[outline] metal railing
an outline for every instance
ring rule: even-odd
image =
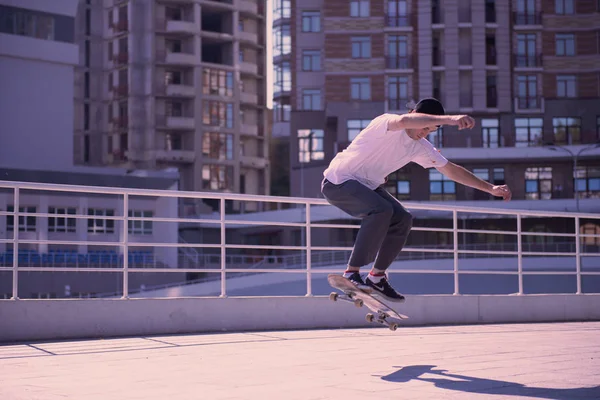
[[[206,273],[220,274],[222,298],[227,296],[227,274],[270,273],[283,273],[302,274],[306,276],[306,296],[313,296],[312,283],[313,274],[338,273],[339,269],[320,268],[316,271],[312,268],[317,265],[330,265],[347,260],[338,252],[349,252],[352,246],[313,246],[311,237],[313,229],[358,229],[358,224],[328,223],[339,219],[339,213],[326,218],[322,216],[324,208],[320,208],[313,219],[312,207],[329,205],[324,199],[280,197],[236,194],[112,188],[0,181],[0,195],[7,197],[8,204],[13,203],[12,211],[0,211],[0,217],[12,216],[14,221],[19,221],[19,217],[56,217],[56,214],[19,212],[22,193],[37,195],[46,192],[56,196],[71,196],[75,194],[112,195],[121,203],[119,209],[124,210],[122,215],[93,217],[115,220],[115,230],[121,229],[119,241],[107,242],[80,240],[58,240],[21,238],[19,229],[13,229],[12,237],[0,238],[0,244],[11,245],[13,254],[18,255],[20,245],[115,246],[120,248],[122,265],[115,267],[83,268],[76,266],[53,267],[31,266],[23,267],[19,262],[19,257],[14,256],[10,267],[0,267],[0,271],[12,271],[12,299],[19,299],[19,274],[25,272],[109,272],[122,274],[122,298],[129,298],[129,278],[132,273]],[[582,271],[582,257],[600,257],[597,246],[585,246],[582,240],[600,242],[600,234],[580,233],[581,220],[587,223],[592,220],[596,226],[600,225],[600,214],[549,212],[440,205],[407,202],[403,205],[410,210],[423,210],[448,212],[451,216],[452,228],[414,226],[412,231],[433,232],[444,232],[452,235],[451,245],[428,247],[408,247],[403,250],[404,254],[413,252],[428,253],[435,257],[452,258],[453,269],[393,269],[390,274],[452,274],[454,278],[454,295],[460,294],[459,275],[466,274],[518,275],[518,293],[523,294],[523,277],[527,275],[576,275],[576,294],[582,294],[582,276],[591,275],[600,276],[600,271]],[[212,268],[186,268],[159,266],[153,268],[131,267],[129,261],[130,250],[150,247],[212,249],[219,264]],[[218,218],[146,217],[133,217],[128,215],[130,200],[142,198],[168,198],[177,199],[181,197],[188,199],[210,199],[218,204]],[[180,243],[176,233],[172,242],[138,241],[130,239],[129,222],[150,221],[161,223],[207,224],[219,230],[219,243]],[[305,239],[301,245],[255,245],[228,243],[226,239],[226,228],[232,229],[236,226],[249,227],[270,226],[300,228]],[[261,214],[246,219],[248,215],[226,214],[226,201],[241,202],[285,203],[303,207],[301,222],[284,221],[279,218],[259,218]],[[471,229],[459,228],[459,213],[470,213],[499,216],[503,215],[516,220],[516,231]],[[465,248],[458,243],[460,234],[478,234],[501,235],[516,237],[516,248],[497,250]],[[288,263],[272,262],[277,268],[270,267],[266,261],[278,261],[277,256],[272,260],[255,260],[251,266],[240,260],[233,260],[226,250],[258,250],[297,251],[303,253]],[[571,271],[536,271],[523,269],[523,259],[530,256],[575,257],[575,269]],[[459,259],[470,257],[488,257],[492,256],[517,257],[517,270],[459,269]],[[523,231],[523,220],[530,217],[565,218],[574,219],[573,232],[568,233]],[[574,245],[548,252],[543,248],[527,247],[526,236],[572,238]],[[69,218],[88,219],[89,215],[82,213],[69,214]],[[227,267],[227,261],[249,266],[240,268]],[[323,259],[315,259],[316,252],[323,252]],[[325,222],[317,222],[320,217]]]

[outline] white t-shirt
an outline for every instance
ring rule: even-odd
[[[411,162],[415,162],[425,168],[442,167],[449,162],[427,139],[414,140],[409,137],[404,130],[396,131],[388,131],[388,123],[393,114],[384,114],[374,119],[365,129],[364,128],[346,149],[335,156],[328,167],[324,172],[324,177],[333,184],[340,184],[348,180],[356,180],[373,190],[385,182],[385,178],[391,173]]]

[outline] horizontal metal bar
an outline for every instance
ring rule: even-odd
[[[574,233],[560,233],[540,232],[522,232],[521,234],[524,236],[537,236],[558,237],[574,237],[578,235]]]
[[[510,235],[517,235],[517,231],[509,231],[491,230],[487,230],[467,229],[458,229],[456,230],[460,233],[489,234]]]

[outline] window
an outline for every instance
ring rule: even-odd
[[[387,48],[388,52],[387,64],[387,68],[392,69],[405,69],[409,68],[408,43],[408,36],[404,35],[392,35],[388,37],[388,44]]]
[[[128,230],[129,234],[134,235],[152,235],[153,227],[153,222],[150,220],[145,220],[145,218],[153,218],[153,211],[143,211],[129,210],[128,213],[129,220],[128,221]],[[133,220],[130,218],[141,218],[139,219]]]
[[[409,101],[408,86],[408,76],[393,76],[388,78],[388,109],[396,111],[401,110],[405,110]]]
[[[184,106],[182,101],[176,100],[167,100],[165,107],[166,113],[167,116],[172,117],[183,117],[184,115]]]
[[[205,164],[202,168],[202,175],[203,189],[214,190],[225,190],[229,191],[233,190],[234,178],[234,171],[233,166],[220,165],[214,164]]]
[[[302,67],[303,71],[321,71],[321,52],[318,50],[303,50],[302,55]]]
[[[600,167],[586,166],[588,167],[578,167],[574,177],[575,183],[579,198],[600,198]]]
[[[211,101],[205,100],[203,103],[203,124],[210,126],[218,126],[228,128],[233,128],[233,104],[216,101]]]
[[[304,110],[321,110],[321,89],[304,89],[302,93],[302,101]]]
[[[387,177],[388,179],[385,185],[385,189],[391,194],[395,197],[400,200],[410,200],[410,174],[407,168],[404,167],[391,174]]]
[[[517,53],[515,63],[517,67],[533,67],[537,66],[537,46],[536,44],[537,40],[535,32],[528,34],[517,34]]]
[[[218,160],[229,160],[233,159],[233,135],[231,134],[210,132],[203,132],[202,151],[203,156]]]
[[[203,68],[203,94],[212,95],[229,96],[233,96],[233,73],[230,71],[226,71],[208,68]]]
[[[370,100],[371,98],[370,82],[370,78],[366,77],[356,77],[350,79],[351,93],[351,100]]]
[[[520,109],[532,109],[540,107],[540,101],[537,95],[537,76],[533,75],[518,75],[517,78],[518,105]]]
[[[365,119],[354,119],[350,120],[347,120],[348,141],[352,142],[360,132],[367,127],[371,120]]]
[[[67,40],[60,40],[68,38],[55,38],[55,17],[44,13],[40,13],[20,8],[15,8],[8,6],[0,6],[0,33],[5,33],[47,40],[56,40],[69,42],[73,42],[72,37]],[[86,35],[88,30],[89,25],[86,25]],[[86,17],[86,22],[89,20]]]
[[[276,20],[280,18],[290,18],[291,16],[291,0],[276,0],[274,1],[273,10],[273,19]]]
[[[525,198],[529,200],[550,199],[552,198],[552,167],[531,167],[526,169],[525,176]]]
[[[164,148],[166,151],[183,150],[183,139],[181,134],[177,133],[166,133],[165,136],[165,146]]]
[[[31,216],[19,215],[18,222],[19,220],[19,232],[36,232],[36,227],[37,219],[35,216]],[[7,231],[14,231],[14,216],[10,215],[7,215],[6,220]],[[19,207],[19,213],[27,213],[29,214],[36,213],[36,207]],[[14,212],[14,206],[10,205],[7,208],[7,212]]]
[[[500,146],[499,137],[499,119],[482,119],[481,123],[482,129],[482,147],[487,148],[496,148]]]
[[[515,143],[515,147],[521,147],[538,146],[542,144],[543,136],[542,137],[543,119],[541,118],[517,118],[515,121],[515,132],[516,138]]]
[[[585,235],[600,235],[600,226],[591,222],[581,224],[580,229],[580,234]],[[600,246],[600,237],[596,236],[597,237],[589,236],[584,236],[580,238],[582,245],[593,246]],[[10,299],[10,296],[5,297]]]
[[[558,14],[563,15],[570,14],[574,14],[574,1],[572,0],[555,0],[555,13]]]
[[[67,232],[71,233],[76,232],[76,218],[70,218],[65,215],[76,215],[76,208],[62,208],[48,207],[48,214],[56,214],[56,217],[48,217],[48,232]]]
[[[279,64],[274,64],[274,92],[276,93],[284,91],[291,91],[291,76],[290,63],[286,61]]]
[[[555,38],[556,48],[556,56],[575,56],[575,39],[574,34],[556,34]]]
[[[95,218],[88,218],[88,225],[87,232],[97,234],[113,234],[115,230],[115,222],[113,219]],[[114,210],[104,209],[88,209],[88,216],[103,217],[114,217]]]
[[[496,75],[491,73],[486,76],[486,108],[497,108],[497,82]]]
[[[435,169],[429,169],[430,193],[430,200],[434,201],[447,200],[456,200],[456,186],[455,182],[451,180],[441,173]]]
[[[557,75],[556,80],[556,86],[557,94],[556,92],[557,97],[576,97],[576,77],[573,75]]]
[[[291,43],[290,24],[284,24],[282,25],[274,26],[272,31],[273,41],[273,57],[285,55],[291,53]],[[243,61],[243,57],[240,53],[240,61]]]
[[[427,139],[434,147],[441,148],[443,147],[443,126],[440,126],[436,131],[429,134],[427,138]]]
[[[515,24],[522,25],[531,25],[540,23],[539,18],[537,14],[536,7],[536,1],[530,0],[517,0],[516,5]]]
[[[350,0],[350,17],[369,17],[370,13],[369,6],[370,8],[370,0]]]
[[[183,84],[183,75],[182,71],[174,70],[167,70],[165,73],[165,85],[179,85]]]
[[[277,100],[273,100],[273,108],[274,118],[275,122],[289,122],[291,114],[291,104],[283,104]]]
[[[480,169],[477,168],[473,169],[473,174],[479,178],[486,181],[489,181],[489,171],[487,168],[483,169]]]
[[[324,131],[319,129],[302,129],[298,131],[298,135],[299,163],[307,163],[316,160],[324,160]]]
[[[493,168],[493,176],[492,174],[493,179],[492,183],[495,185],[504,185],[505,183],[504,168]]]
[[[302,32],[320,32],[320,11],[302,11]]]
[[[496,21],[496,15],[495,0],[485,0],[485,22],[488,23],[495,23]]]
[[[352,58],[371,58],[371,37],[351,37]]]
[[[576,117],[574,118],[553,118],[554,142],[555,144],[564,145],[573,145],[581,143],[581,118]]]

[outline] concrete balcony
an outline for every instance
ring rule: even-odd
[[[171,33],[197,34],[199,31],[198,25],[194,22],[189,21],[171,20],[167,20],[166,23],[166,32]]]
[[[167,116],[165,124],[167,128],[171,129],[192,130],[195,128],[195,120],[193,117],[173,116]]]
[[[254,105],[258,105],[258,95],[256,94],[242,92],[240,95],[240,99],[242,103]]]
[[[237,35],[238,40],[256,45],[258,45],[258,35],[255,33],[240,31]]]
[[[166,85],[165,93],[167,96],[184,97],[194,97],[196,94],[196,89],[194,86],[188,85],[168,84],[170,85]]]
[[[515,113],[544,113],[545,109],[544,98],[540,96],[531,96],[527,97],[514,97],[514,107]]]
[[[193,163],[195,160],[195,152],[188,150],[158,150],[155,152],[155,156],[158,161],[168,162],[172,162]]]
[[[164,56],[164,63],[172,65],[179,65],[194,66],[199,64],[199,57],[192,53],[184,53],[166,52]]]
[[[240,161],[242,166],[245,167],[249,167],[253,168],[262,169],[266,168],[268,165],[268,161],[267,159],[262,157],[246,156],[241,156]]]
[[[254,125],[246,124],[241,124],[240,132],[245,135],[249,135],[256,136],[258,135],[258,126]]]
[[[258,14],[258,6],[256,2],[255,1],[243,0],[239,0],[239,4],[238,8],[241,13],[256,15]]]
[[[240,69],[241,73],[249,74],[254,75],[258,75],[258,67],[256,64],[242,61],[241,63],[240,61]]]

